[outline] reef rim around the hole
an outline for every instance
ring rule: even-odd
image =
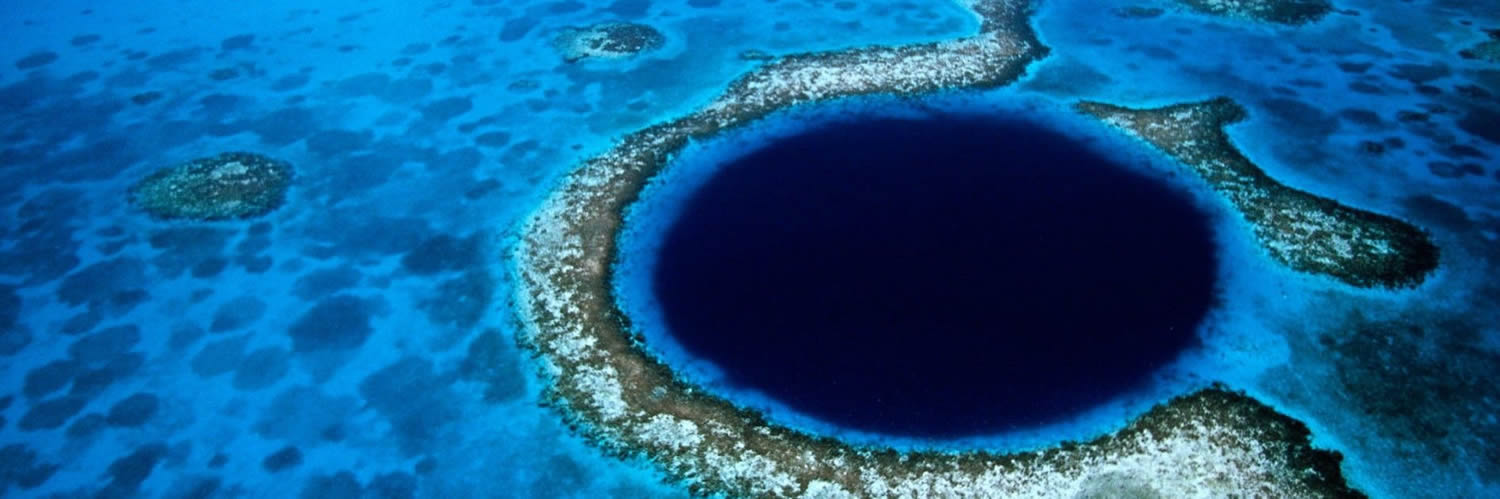
[[[521,342],[535,353],[548,383],[544,396],[576,430],[610,453],[647,458],[695,493],[755,496],[861,497],[870,496],[1066,496],[1118,489],[1122,484],[1167,496],[1244,494],[1284,497],[1356,496],[1341,474],[1339,453],[1312,449],[1306,426],[1226,387],[1216,385],[1158,406],[1114,434],[1083,443],[1066,442],[1046,450],[1016,453],[913,451],[863,447],[789,430],[682,381],[638,344],[611,294],[610,268],[625,207],[637,198],[648,179],[691,139],[702,139],[795,105],[866,94],[919,94],[943,89],[993,87],[1013,82],[1047,52],[1027,25],[1031,4],[1022,0],[968,0],[963,3],[982,18],[980,34],[957,41],[788,56],[737,79],[719,99],[695,113],[632,133],[609,151],[579,166],[530,218],[514,251]]]

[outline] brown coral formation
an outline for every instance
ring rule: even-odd
[[[1078,109],[1152,145],[1181,162],[1232,203],[1253,228],[1255,236],[1274,259],[1298,271],[1326,275],[1355,286],[1399,288],[1419,285],[1438,265],[1438,249],[1422,230],[1396,218],[1357,209],[1280,184],[1265,173],[1236,149],[1223,127],[1246,118],[1244,109],[1225,97],[1207,101],[1152,109],[1134,109],[1094,102],[1079,103]]]

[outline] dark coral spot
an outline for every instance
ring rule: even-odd
[[[274,473],[293,468],[301,464],[303,460],[301,451],[296,446],[287,446],[267,456],[262,461],[262,467],[268,471]]]
[[[419,275],[430,275],[445,271],[458,270],[472,266],[478,261],[481,242],[477,234],[462,239],[443,234],[424,240],[415,248],[403,256],[401,260],[402,267],[409,272]]]
[[[137,427],[143,425],[155,415],[160,405],[159,397],[150,393],[136,393],[118,402],[110,408],[106,416],[106,421],[110,426],[125,427]]]
[[[217,333],[235,330],[248,326],[261,318],[267,309],[266,303],[260,299],[253,296],[246,295],[227,301],[216,310],[210,325],[210,331]]]
[[[33,405],[22,417],[18,426],[22,431],[32,431],[56,429],[67,423],[67,421],[80,412],[86,407],[88,401],[85,397],[68,395],[61,397],[42,401]]]
[[[206,344],[191,361],[190,365],[194,373],[201,377],[213,377],[233,371],[238,365],[244,355],[244,351],[249,341],[249,334],[223,339]]]
[[[67,276],[57,290],[58,300],[71,305],[96,304],[106,304],[118,293],[143,287],[146,283],[144,261],[132,258],[118,258],[93,264]]]
[[[345,470],[332,475],[315,476],[307,480],[299,496],[302,499],[357,499],[363,496],[363,487],[353,473]]]
[[[80,371],[80,367],[77,362],[70,360],[55,360],[31,370],[25,375],[22,392],[29,398],[40,398],[51,394],[66,387]]]
[[[444,122],[468,112],[473,108],[472,100],[468,97],[450,97],[435,101],[421,108],[421,113],[426,120],[434,122]]]
[[[499,331],[491,329],[482,333],[471,342],[467,350],[467,354],[460,366],[460,374],[463,378],[484,384],[484,399],[489,402],[503,402],[512,400],[523,395],[526,389],[526,382],[517,350]]]
[[[402,451],[409,455],[421,453],[447,424],[458,416],[458,410],[449,391],[452,384],[451,374],[440,375],[430,360],[409,356],[374,372],[360,382],[359,392],[369,405],[388,419]]]
[[[109,465],[108,471],[111,481],[105,488],[103,495],[110,496],[132,496],[138,488],[153,472],[157,466],[168,454],[168,449],[164,443],[152,443],[138,447],[128,454],[117,459]]]
[[[307,352],[354,349],[361,346],[373,331],[371,326],[372,304],[366,300],[350,295],[336,295],[320,302],[305,313],[292,325],[289,332],[293,340],[295,352]]]
[[[279,347],[265,347],[250,353],[243,358],[235,373],[232,384],[235,389],[246,391],[258,390],[271,386],[285,376],[289,369],[290,365],[287,351]]]
[[[116,358],[121,354],[127,353],[140,342],[141,337],[139,327],[132,325],[123,325],[105,329],[84,337],[69,345],[68,352],[71,358],[85,365],[99,365],[107,363]]]
[[[48,65],[60,59],[57,53],[49,51],[38,51],[18,59],[14,62],[14,66],[20,70],[28,70],[37,68]]]

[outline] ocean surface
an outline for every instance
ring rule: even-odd
[[[1221,382],[1309,425],[1315,447],[1340,451],[1349,485],[1373,497],[1500,497],[1500,94],[1500,7],[1489,1],[1334,0],[1333,11],[1310,23],[1286,24],[1204,13],[1170,0],[1044,0],[1029,20],[1050,53],[1007,87],[902,97],[872,96],[788,111],[688,147],[627,212],[614,291],[648,348],[684,379],[790,427],[864,444],[912,448],[1023,450],[1108,434],[1157,403],[1212,382]],[[974,34],[980,21],[957,2],[945,0],[269,1],[117,2],[11,0],[0,12],[0,303],[0,495],[19,497],[686,497],[690,492],[641,457],[607,455],[567,426],[545,394],[546,370],[517,340],[513,248],[527,218],[567,173],[624,135],[706,106],[736,77],[779,55],[941,41]],[[828,366],[792,374],[698,354],[773,355],[709,335],[710,347],[672,335],[683,319],[662,312],[659,253],[701,189],[729,196],[746,185],[713,186],[716,171],[767,147],[854,116],[946,112],[1010,117],[1027,127],[1015,144],[1045,144],[1062,136],[1135,172],[1108,172],[1110,185],[1146,182],[1196,210],[1192,216],[1150,205],[1160,198],[1095,198],[1060,217],[1099,218],[1113,201],[1211,231],[1154,229],[1145,239],[1179,241],[1180,267],[1141,246],[1095,249],[1133,271],[1163,273],[1157,287],[1213,287],[1209,312],[1194,309],[1202,294],[1097,297],[1128,319],[1084,314],[1059,323],[1026,314],[1027,325],[1066,331],[1175,320],[1201,324],[1169,359],[1135,342],[1068,337],[1043,345],[958,342],[951,349],[1042,348],[1108,373],[1109,352],[1141,352],[1149,369],[1129,363],[1126,387],[1046,394],[1045,387],[1088,385],[1089,374],[1017,353],[1001,371],[953,370],[954,379],[1044,373],[1022,390],[972,391],[952,382],[928,394],[943,401],[977,393],[1054,400],[1066,410],[979,421],[901,421],[861,412],[787,376],[823,376]],[[1277,181],[1348,205],[1401,218],[1426,230],[1442,251],[1439,268],[1415,289],[1366,289],[1286,268],[1267,257],[1236,212],[1201,183],[1175,172],[1173,160],[1070,109],[1082,99],[1142,108],[1197,101],[1225,95],[1246,108],[1250,118],[1228,130],[1238,148]],[[264,213],[218,221],[152,216],[138,201],[137,183],[163,169],[237,150],[290,164],[292,176],[283,200]],[[650,27],[661,37],[629,57],[578,57],[562,43],[571,34],[610,21]],[[892,359],[913,350],[892,343],[849,352],[827,338],[794,337],[811,356]],[[1008,269],[1064,293],[1105,269],[1063,267]],[[844,263],[851,283],[902,270],[899,257]],[[1071,161],[1031,151],[994,154],[994,162],[1050,164]],[[953,323],[999,322],[1036,307],[1014,304]],[[938,288],[912,296],[934,302],[973,296]],[[803,307],[775,320],[809,322],[819,309]],[[881,165],[882,182],[902,183],[899,166]],[[916,234],[933,242],[964,234],[935,230]],[[1150,223],[1120,213],[1113,227]],[[935,346],[919,353],[936,363],[944,354]],[[809,233],[842,238],[807,220]],[[745,368],[773,381],[748,383]],[[1181,246],[1209,245],[1208,257]]]

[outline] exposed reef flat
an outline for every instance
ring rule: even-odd
[[[1094,102],[1079,103],[1077,109],[1155,146],[1201,176],[1213,189],[1228,199],[1252,226],[1257,239],[1274,259],[1298,271],[1326,275],[1355,286],[1399,288],[1418,286],[1437,267],[1439,251],[1424,231],[1399,219],[1353,208],[1282,184],[1267,175],[1236,148],[1223,128],[1246,117],[1245,109],[1225,97],[1211,100],[1151,109],[1134,109]]]
[[[1333,10],[1329,0],[1176,0],[1182,5],[1199,12],[1227,17],[1283,24],[1296,25],[1317,21]]]
[[[536,354],[547,382],[544,400],[558,409],[573,427],[603,449],[619,455],[646,458],[696,493],[736,496],[822,497],[925,496],[1091,497],[1133,492],[1142,497],[1216,496],[1331,497],[1359,495],[1344,484],[1337,453],[1312,450],[1305,427],[1240,394],[1216,387],[1178,398],[1147,413],[1116,434],[1085,443],[1017,454],[912,452],[860,447],[787,429],[684,382],[642,347],[611,294],[611,267],[625,207],[637,198],[648,180],[692,139],[703,139],[791,106],[865,94],[913,94],[949,88],[993,87],[1013,82],[1047,52],[1027,24],[1031,4],[1023,0],[968,0],[963,3],[982,18],[980,33],[949,42],[786,56],[733,81],[725,93],[700,111],[629,134],[610,150],[586,162],[569,175],[529,219],[514,250],[517,290],[515,306],[523,326],[521,341]]]

